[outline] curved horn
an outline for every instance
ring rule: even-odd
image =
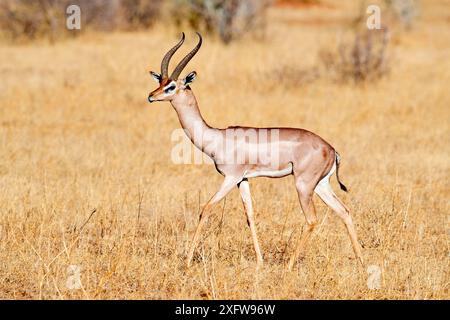
[[[174,53],[176,52],[183,43],[185,39],[185,35],[183,31],[181,40],[172,48],[166,53],[161,63],[161,78],[163,79],[168,77],[168,68],[169,62]]]
[[[200,48],[202,44],[202,39],[201,35],[197,32],[196,32],[199,38],[199,41],[195,48],[184,57],[179,63],[172,73],[170,77],[172,79],[176,80],[182,71],[188,63],[198,51]]]

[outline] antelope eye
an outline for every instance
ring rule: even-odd
[[[167,93],[168,93],[174,90],[175,88],[174,84],[173,86],[172,84],[171,86],[165,89],[164,92]]]

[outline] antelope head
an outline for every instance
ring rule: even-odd
[[[195,48],[182,59],[169,77],[168,72],[168,68],[170,60],[173,55],[182,45],[185,39],[185,34],[183,33],[180,41],[166,53],[161,63],[161,74],[151,71],[150,74],[153,78],[153,79],[159,83],[159,87],[150,93],[147,100],[151,103],[157,101],[170,101],[180,92],[189,88],[189,85],[196,79],[196,71],[191,72],[184,78],[178,79],[179,75],[188,63],[194,56],[200,48],[202,43],[202,37],[198,32],[199,41]]]

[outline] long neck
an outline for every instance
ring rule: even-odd
[[[213,128],[208,125],[203,118],[198,107],[197,101],[191,89],[186,89],[179,92],[171,102],[178,115],[180,123],[189,139],[191,140],[196,147],[211,157],[214,152],[214,147],[219,137],[218,129]]]

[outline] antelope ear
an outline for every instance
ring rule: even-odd
[[[185,86],[186,86],[192,83],[195,79],[197,75],[198,74],[194,71],[190,73],[185,77],[185,79],[183,81]]]
[[[160,83],[162,78],[161,75],[152,71],[150,71],[150,74],[155,81],[159,83]]]

